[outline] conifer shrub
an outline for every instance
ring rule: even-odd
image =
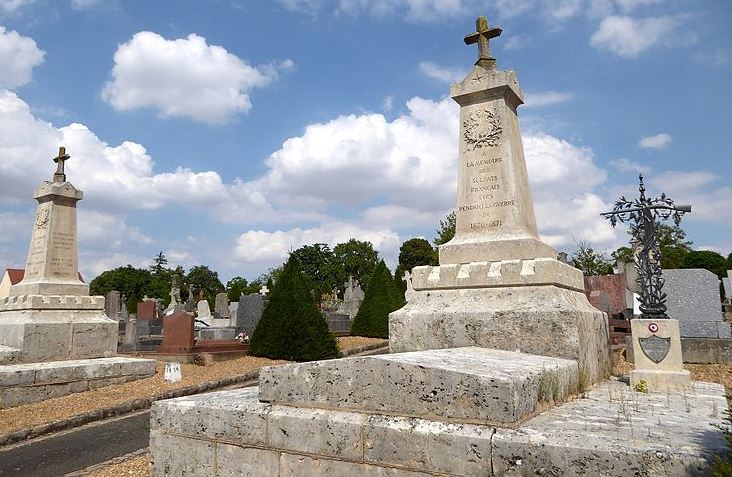
[[[309,361],[321,359],[335,358],[340,355],[335,337],[328,328],[327,322],[315,305],[301,272],[301,267],[296,258],[291,256],[271,290],[268,302],[251,338],[250,354],[257,356],[298,361]]]
[[[364,299],[354,320],[351,331],[351,335],[370,337],[388,338],[388,314],[402,307],[405,303],[403,295],[397,286],[389,270],[383,260],[376,267],[369,282]]]

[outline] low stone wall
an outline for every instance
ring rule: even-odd
[[[156,360],[117,357],[92,359],[23,364],[0,366],[0,409],[35,402],[99,388],[107,385],[118,384],[143,378],[155,374]]]
[[[732,364],[732,340],[728,339],[708,338],[686,338],[682,337],[681,342],[683,359],[684,363],[705,364]],[[634,363],[634,359],[632,343],[632,339],[629,335],[626,339],[626,360],[631,363]]]

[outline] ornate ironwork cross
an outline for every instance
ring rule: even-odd
[[[496,60],[491,55],[489,40],[501,35],[502,31],[501,27],[495,27],[489,28],[486,16],[479,16],[476,21],[476,31],[465,36],[464,41],[466,45],[478,43],[479,47],[479,57],[475,64],[484,68],[490,70],[495,68]]]
[[[664,220],[672,218],[678,227],[683,214],[691,211],[691,205],[684,205],[676,206],[673,201],[663,193],[659,198],[648,199],[645,195],[643,176],[639,175],[639,186],[640,198],[630,201],[623,196],[616,202],[613,211],[600,214],[615,227],[618,221],[628,223],[632,237],[631,244],[635,251],[635,266],[638,272],[638,277],[636,281],[640,288],[640,304],[641,318],[646,319],[669,318],[666,314],[666,294],[662,291],[665,281],[662,275],[661,256],[657,235],[658,219]]]
[[[66,182],[66,177],[64,167],[64,162],[70,158],[70,155],[66,154],[65,147],[59,147],[58,156],[52,160],[57,164],[57,169],[54,175],[54,182]]]

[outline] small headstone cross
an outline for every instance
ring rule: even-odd
[[[57,169],[54,175],[54,182],[66,182],[66,177],[64,167],[64,162],[70,158],[70,155],[66,154],[65,147],[59,147],[58,156],[52,160],[57,164]]]
[[[267,297],[266,296],[269,291],[268,287],[265,285],[263,285],[260,289],[259,294],[260,292],[260,295]]]
[[[489,40],[501,35],[502,31],[501,27],[495,27],[489,28],[488,21],[485,16],[479,16],[476,21],[476,31],[465,36],[464,41],[467,46],[478,42],[479,50],[479,57],[475,64],[489,70],[495,69],[496,60],[491,55]]]

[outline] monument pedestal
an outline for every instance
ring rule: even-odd
[[[630,372],[630,383],[634,388],[644,382],[649,391],[666,392],[682,392],[691,390],[691,382],[690,371],[683,369],[683,362],[679,326],[678,321],[673,319],[632,319],[631,324],[635,369]]]

